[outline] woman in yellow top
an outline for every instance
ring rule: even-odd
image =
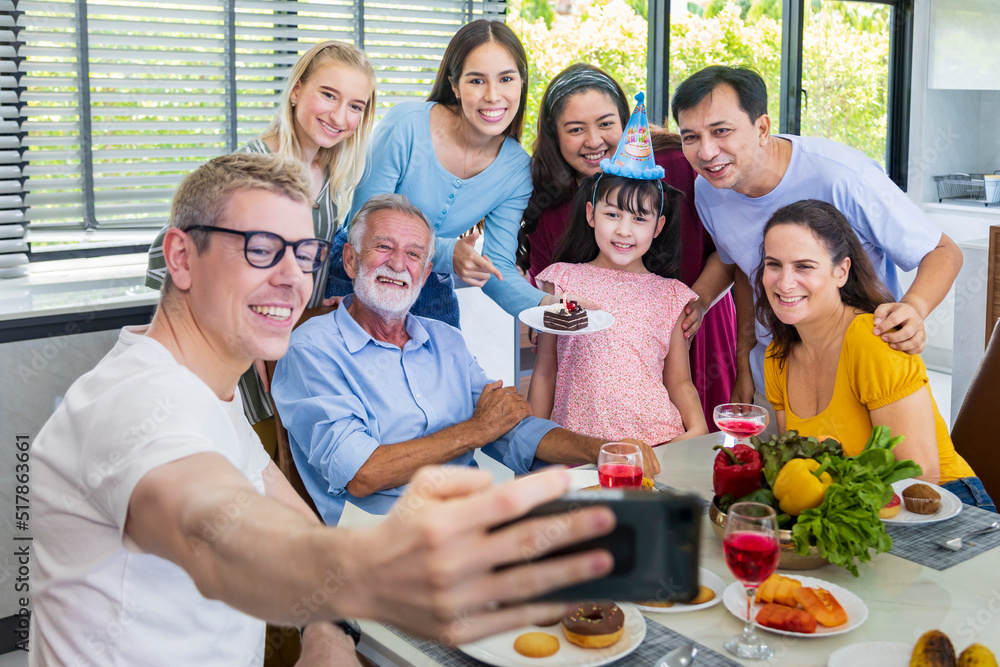
[[[831,204],[807,199],[777,210],[766,224],[760,264],[755,275],[756,317],[774,333],[765,362],[766,395],[776,412],[779,431],[795,429],[804,435],[827,435],[840,440],[848,456],[860,453],[874,425],[884,425],[906,438],[894,451],[898,458],[915,460],[923,469],[922,480],[940,485],[956,494],[964,503],[997,510],[971,468],[956,451],[930,391],[925,367],[921,357],[894,350],[873,333],[873,314],[878,305],[895,300],[876,276],[870,260],[845,217]]]

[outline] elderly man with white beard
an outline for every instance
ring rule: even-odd
[[[386,513],[419,467],[431,464],[475,465],[473,454],[478,448],[519,474],[548,463],[578,464],[595,462],[603,440],[570,432],[549,421],[533,417],[527,401],[512,387],[503,387],[501,381],[491,382],[467,347],[460,331],[441,322],[408,314],[432,268],[434,236],[426,217],[401,194],[373,196],[354,217],[344,252],[344,267],[354,284],[354,296],[346,298],[337,311],[308,321],[293,333],[288,353],[277,365],[271,389],[276,405],[288,432],[295,465],[325,522],[336,524],[347,500],[372,513]],[[659,471],[656,458],[643,443],[648,477]]]

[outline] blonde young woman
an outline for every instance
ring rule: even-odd
[[[240,148],[241,152],[276,153],[302,161],[309,169],[312,185],[314,230],[316,237],[331,241],[352,204],[354,191],[364,173],[367,146],[373,123],[376,99],[376,84],[374,71],[366,55],[354,46],[336,41],[326,41],[313,47],[299,59],[289,74],[276,115],[267,129],[258,137]],[[253,425],[274,415],[273,404],[261,382],[259,372],[253,367],[241,379],[240,385],[247,417]],[[166,271],[162,253],[163,229],[151,246],[145,284],[156,290],[162,285]],[[313,293],[308,306],[322,305],[328,270],[328,264],[314,275]],[[261,428],[257,431],[272,438],[271,429]]]

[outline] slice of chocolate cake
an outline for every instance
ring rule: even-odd
[[[543,314],[543,323],[546,328],[561,331],[576,331],[588,326],[588,317],[586,309],[574,301],[570,300],[547,307]]]

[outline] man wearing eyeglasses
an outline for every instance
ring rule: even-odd
[[[350,235],[344,249],[344,268],[353,281],[353,292],[335,312],[312,319],[294,332],[288,353],[277,364],[271,392],[288,433],[295,465],[325,522],[337,524],[347,500],[376,515],[389,512],[418,468],[435,462],[475,467],[474,452],[480,450],[520,474],[546,462],[570,464],[595,463],[603,439],[573,433],[550,421],[533,417],[527,401],[513,388],[491,381],[468,349],[460,331],[439,321],[408,314],[431,270],[435,238],[425,215],[401,194],[385,194],[370,198],[351,222]],[[647,477],[659,472],[656,456],[646,444],[636,441],[643,449]]]
[[[536,529],[555,537],[552,548],[609,532],[614,518],[605,509],[489,531],[565,491],[569,476],[558,471],[495,489],[485,474],[430,467],[418,475],[407,515],[391,514],[381,526],[360,531],[323,527],[268,458],[242,412],[236,381],[255,358],[274,359],[284,354],[292,327],[312,291],[312,274],[325,260],[329,245],[312,237],[308,175],[297,165],[272,156],[237,154],[214,159],[186,178],[176,193],[163,250],[170,276],[151,326],[125,329],[116,347],[90,372],[75,382],[33,445],[32,496],[35,566],[32,572],[31,665],[262,665],[265,653],[263,620],[305,627],[300,665],[356,665],[353,634],[329,621],[351,617],[375,618],[419,634],[458,643],[542,619],[560,608],[521,603],[549,590],[606,574],[612,566],[607,552],[592,552],[553,563],[494,572],[497,566],[520,561],[519,545],[531,542]],[[463,577],[441,571],[440,562],[449,562]]]

